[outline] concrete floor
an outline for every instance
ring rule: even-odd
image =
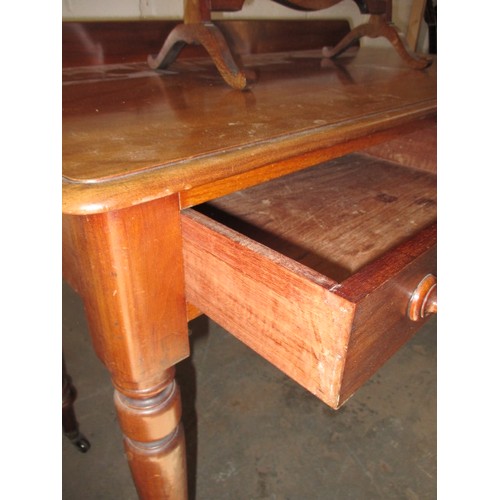
[[[436,320],[431,320],[338,412],[332,410],[207,318],[201,317],[191,323],[192,356],[177,366],[177,376],[182,392],[189,467],[190,498],[199,500],[280,499],[299,500],[436,499]],[[62,498],[69,500],[92,499],[130,500],[138,498],[128,471],[112,400],[112,388],[107,373],[92,351],[80,300],[68,287],[63,286],[63,346],[68,370],[79,393],[75,406],[81,430],[91,442],[92,448],[87,454],[81,454],[64,438],[62,448],[63,478]]]

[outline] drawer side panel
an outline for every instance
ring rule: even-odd
[[[334,282],[319,283],[301,272],[301,267],[268,249],[228,229],[198,213],[188,210],[182,216],[187,300],[271,363],[333,408],[338,407],[344,364],[354,310],[353,305],[347,300],[332,293],[330,289],[339,285]]]

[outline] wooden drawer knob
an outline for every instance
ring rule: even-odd
[[[408,307],[407,316],[413,321],[417,321],[430,315],[431,314],[437,313],[437,278],[431,274],[427,274],[420,282],[411,296]]]

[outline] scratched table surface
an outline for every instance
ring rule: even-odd
[[[407,123],[436,112],[436,62],[424,71],[408,69],[391,48],[362,48],[335,61],[322,58],[320,51],[310,51],[253,55],[242,59],[246,70],[253,74],[254,81],[248,91],[235,91],[225,84],[209,59],[180,60],[165,71],[153,71],[144,63],[65,68],[63,74],[63,212],[76,214],[105,211],[187,190],[200,185],[257,168],[265,162],[270,163],[341,143],[350,139]]]

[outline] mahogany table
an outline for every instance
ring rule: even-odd
[[[187,498],[185,451],[179,390],[174,377],[175,364],[189,356],[188,321],[204,312],[318,397],[334,409],[344,403],[366,379],[418,330],[427,315],[435,312],[435,153],[436,63],[422,71],[408,68],[392,50],[364,48],[335,62],[322,59],[321,51],[248,55],[242,63],[256,74],[256,81],[245,92],[229,89],[208,59],[179,60],[165,71],[154,71],[144,62],[66,68],[63,72],[63,275],[82,298],[95,351],[109,371],[115,390],[115,403],[130,467],[140,498]],[[303,239],[281,244],[290,235],[289,227],[316,245],[305,249]],[[334,264],[324,267],[323,249],[336,255]],[[334,243],[326,247],[323,238],[331,228]],[[308,206],[319,200],[312,214]],[[270,216],[275,205],[280,216]]]

